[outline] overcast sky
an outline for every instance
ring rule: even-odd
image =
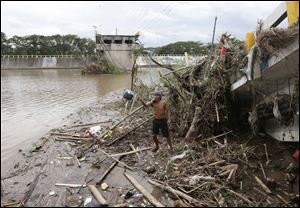
[[[160,2],[143,1],[139,2],[111,2],[97,1],[91,2],[87,1],[81,2],[11,2],[1,1],[1,31],[6,33],[8,37],[15,35],[23,35],[38,34],[42,35],[65,34],[76,34],[81,37],[94,38],[94,30],[93,25],[97,27],[97,31],[103,34],[115,34],[117,29],[117,34],[134,34],[138,31],[141,31],[141,42],[147,47],[164,45],[171,42],[192,40],[196,41],[211,42],[214,19],[216,15],[218,16],[216,32],[217,37],[224,32],[228,32],[243,40],[246,32],[255,30],[258,19],[265,19],[280,3],[280,1],[234,2],[179,2],[170,2],[166,1]]]

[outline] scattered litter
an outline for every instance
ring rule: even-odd
[[[55,196],[56,194],[56,192],[54,191],[52,191],[48,194],[51,196]]]
[[[84,201],[84,206],[86,206],[90,203],[92,202],[92,196],[87,197]]]
[[[101,184],[101,189],[104,190],[105,190],[110,186],[108,184],[104,183]]]
[[[178,159],[183,159],[186,155],[187,154],[193,152],[192,150],[186,150],[188,151],[184,151],[182,154],[174,156],[170,159],[172,162]]]

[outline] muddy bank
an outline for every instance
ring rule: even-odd
[[[19,151],[24,156],[21,160],[17,162],[7,175],[2,177],[1,190],[1,202],[21,201],[27,206],[66,206],[72,203],[83,206],[83,201],[92,196],[88,187],[82,187],[78,194],[78,188],[69,188],[73,195],[77,200],[67,198],[71,193],[64,187],[56,186],[57,183],[70,184],[85,184],[88,180],[88,184],[96,184],[98,180],[101,176],[115,161],[105,156],[100,150],[105,148],[100,144],[94,144],[84,150],[85,141],[60,140],[61,138],[54,133],[60,133],[74,135],[82,135],[85,140],[94,139],[84,132],[92,125],[82,126],[83,124],[90,123],[101,122],[101,128],[106,129],[123,116],[119,110],[122,91],[116,91],[103,97],[99,103],[94,103],[87,107],[81,109],[77,112],[69,115],[65,120],[69,124],[57,129],[53,129],[36,143],[29,152]],[[105,182],[110,186],[107,190],[101,192],[110,206],[124,206],[125,203],[138,206],[150,206],[151,204],[143,198],[141,194],[137,192],[123,174],[126,169],[120,164],[105,178]],[[148,159],[141,159],[136,171],[126,170],[126,172],[139,181],[145,189],[163,201],[165,200],[158,190],[149,185],[146,179],[147,174],[142,169],[146,168]],[[136,148],[150,147],[151,141],[149,136],[149,139],[143,139],[137,143],[133,143]],[[140,152],[139,157],[154,158],[152,151],[148,152]],[[110,154],[117,153],[123,150],[112,147],[104,150]],[[93,197],[92,201],[85,206],[97,206],[100,204]],[[130,199],[124,200],[127,193],[127,197],[133,194]],[[127,156],[125,156],[123,161],[127,161]],[[166,198],[164,203],[169,203]],[[124,148],[129,149],[124,144]],[[133,156],[129,155],[129,160]]]
[[[107,202],[109,206],[153,206],[128,180],[124,175],[125,172],[131,176],[155,198],[165,206],[298,206],[299,190],[299,170],[291,156],[295,148],[295,144],[279,143],[265,135],[252,138],[250,133],[242,133],[236,130],[217,137],[205,138],[200,137],[195,141],[182,143],[183,138],[177,135],[178,130],[174,125],[171,129],[175,153],[170,154],[167,150],[165,140],[159,138],[161,145],[160,150],[155,153],[148,150],[126,155],[121,158],[115,155],[121,162],[109,172],[104,179],[100,180],[105,172],[114,164],[115,160],[106,155],[128,152],[135,148],[140,149],[150,147],[152,142],[150,117],[151,113],[149,109],[142,109],[127,119],[119,126],[111,131],[107,131],[124,116],[124,104],[121,100],[121,92],[115,92],[106,96],[98,103],[94,103],[74,114],[70,114],[66,120],[71,121],[70,125],[52,130],[46,135],[33,147],[31,152],[24,152],[25,156],[6,177],[2,177],[2,193],[1,202],[21,201],[27,206],[84,206],[86,200],[86,206],[99,206],[99,202],[95,198],[88,187],[66,188],[57,184],[87,185],[96,185]],[[158,180],[170,187],[193,198],[188,200],[158,188],[148,182],[149,178]],[[97,141],[85,131],[90,127],[97,125],[101,126],[101,136],[105,131],[108,136],[104,137],[99,136]],[[255,175],[268,187],[271,193],[266,192],[256,180]],[[102,183],[106,183],[109,187],[103,191],[101,187]],[[229,174],[223,174],[229,166]],[[133,129],[141,124],[140,127],[128,134]],[[88,125],[97,122],[101,123]],[[91,202],[87,203],[91,197]]]

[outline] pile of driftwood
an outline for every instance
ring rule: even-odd
[[[189,138],[193,137],[194,138],[198,137],[200,134],[205,135],[215,134],[215,131],[221,130],[220,127],[228,127],[232,116],[232,98],[230,90],[230,76],[237,71],[242,68],[247,64],[247,52],[243,44],[236,41],[227,34],[223,34],[220,39],[219,47],[212,56],[210,64],[207,58],[202,60],[195,66],[191,67],[187,67],[187,70],[180,72],[173,71],[174,78],[170,78],[167,76],[163,76],[165,85],[169,90],[168,100],[173,109],[172,112],[174,120],[172,122],[179,130],[180,135]],[[226,48],[226,54],[219,54],[219,48],[224,47]]]
[[[101,63],[96,64],[94,63],[90,64],[86,64],[84,67],[84,69],[80,72],[83,74],[102,74],[109,73],[109,72],[106,65],[105,65],[100,62]]]
[[[299,33],[299,25],[295,25],[291,27],[286,29],[282,28],[273,27],[269,29],[262,30],[261,28],[261,24],[259,24],[256,33],[256,43],[261,53],[267,56],[276,55],[279,49],[285,46],[295,39]]]

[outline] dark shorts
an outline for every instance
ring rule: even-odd
[[[159,130],[161,130],[162,134],[162,136],[168,138],[169,136],[169,131],[167,121],[166,119],[158,119],[154,118],[153,121],[153,126],[152,131],[154,135],[158,135],[159,134]]]

